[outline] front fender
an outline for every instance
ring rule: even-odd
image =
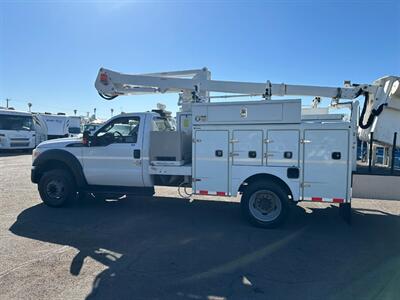
[[[84,175],[82,166],[79,161],[74,155],[67,151],[59,149],[50,149],[52,150],[47,150],[42,153],[34,160],[32,164],[31,181],[34,183],[38,183],[40,179],[44,172],[57,166],[59,167],[61,165],[66,167],[70,171],[79,187],[83,187],[87,185],[86,179]]]

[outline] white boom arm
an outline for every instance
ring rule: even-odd
[[[134,95],[152,93],[188,93],[197,97],[190,99],[192,102],[200,99],[200,102],[209,102],[207,94],[206,99],[202,99],[204,93],[215,92],[254,95],[263,95],[267,98],[271,96],[315,96],[339,99],[353,99],[359,96],[362,91],[371,91],[372,85],[364,85],[348,87],[329,87],[317,86],[278,84],[273,84],[268,81],[264,83],[241,82],[229,81],[219,81],[210,79],[211,75],[207,69],[160,73],[131,75],[115,72],[107,69],[101,68],[96,80],[95,86],[99,93],[107,98],[114,98],[120,95]]]
[[[388,76],[378,79],[372,84],[352,84],[346,82],[344,87],[332,87],[301,85],[273,84],[268,81],[263,83],[225,81],[211,80],[211,74],[206,68],[195,70],[180,71],[146,74],[128,75],[101,68],[96,79],[95,86],[101,96],[109,101],[120,95],[136,95],[154,93],[179,93],[179,100],[178,105],[182,105],[184,111],[190,110],[190,103],[197,102],[210,102],[210,92],[227,93],[248,96],[262,95],[266,100],[274,96],[309,96],[331,98],[337,103],[342,99],[354,99],[361,95],[365,96],[365,101],[360,120],[361,136],[367,138],[374,122],[384,109],[392,111],[390,118],[384,116],[389,114],[385,113],[379,119],[379,123],[391,127],[400,130],[400,77]],[[384,143],[388,143],[386,136]]]

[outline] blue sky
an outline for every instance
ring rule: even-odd
[[[266,82],[265,81],[339,86],[347,79],[357,82],[367,83],[384,75],[400,75],[400,1],[125,1],[0,1],[0,106],[5,106],[5,98],[12,99],[10,104],[18,109],[27,110],[27,102],[33,102],[33,111],[65,112],[71,114],[75,108],[81,115],[96,108],[100,117],[109,117],[111,108],[128,112],[149,110],[159,102],[166,103],[170,110],[176,111],[177,95],[155,95],[139,97],[120,97],[109,103],[99,97],[94,87],[94,81],[98,70],[101,66],[125,73],[140,73],[198,68],[206,66],[211,70],[214,79]]]

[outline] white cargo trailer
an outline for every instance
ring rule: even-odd
[[[81,132],[81,122],[82,120],[80,116],[68,116],[67,122],[68,132],[69,137],[78,137]]]
[[[48,132],[47,130],[48,139],[54,139],[59,138],[68,137],[69,134],[68,129],[68,117],[65,115],[59,115],[44,113],[45,114],[41,114],[43,113],[36,115],[46,124]]]
[[[42,122],[46,124],[47,129],[48,139],[52,139],[70,137],[77,137],[81,132],[81,116],[68,116],[64,114],[57,114],[41,113],[37,114],[37,118]]]

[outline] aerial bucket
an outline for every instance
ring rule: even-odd
[[[364,141],[370,141],[370,133],[373,132],[373,138],[374,142],[380,144],[388,146],[392,146],[395,131],[400,136],[400,77],[388,76],[377,80],[372,84],[379,86],[375,95],[372,95],[366,98],[360,117],[359,126],[359,138]]]

